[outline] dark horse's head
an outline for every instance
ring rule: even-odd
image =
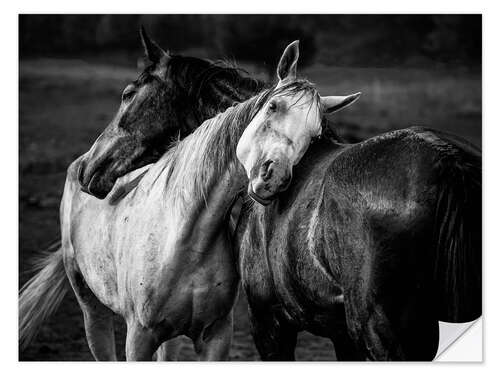
[[[123,92],[120,107],[110,123],[83,158],[79,167],[78,177],[82,190],[101,199],[105,198],[112,188],[117,178],[145,165],[157,161],[166,150],[173,139],[181,139],[189,134],[203,122],[237,102],[246,100],[260,90],[262,83],[248,77],[239,70],[225,65],[196,58],[170,55],[151,40],[141,27],[141,38],[145,53],[150,63],[135,81],[129,84]]]

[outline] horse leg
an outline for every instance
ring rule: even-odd
[[[115,337],[113,317],[113,312],[96,300],[96,303],[92,306],[87,305],[81,306],[84,314],[84,322],[87,341],[90,349],[95,359],[99,361],[116,361]]]
[[[437,352],[439,341],[439,321],[434,317],[426,316],[423,314],[414,316],[409,325],[405,324],[405,329],[401,331],[403,349],[407,357],[408,358],[413,361],[429,361],[433,360]]]
[[[298,330],[282,319],[277,318],[274,313],[267,311],[262,311],[258,312],[251,308],[249,309],[252,328],[252,335],[261,359],[265,361],[295,361],[295,352]]]
[[[87,341],[92,354],[97,361],[117,361],[116,355],[115,340],[113,317],[113,312],[100,302],[87,285],[80,272],[72,261],[65,261],[66,272],[71,285],[83,314]]]
[[[335,328],[335,335],[331,339],[334,346],[336,357],[338,361],[360,361],[365,360],[365,356],[360,352],[355,343],[350,336],[347,328],[347,324],[345,323]]]
[[[126,351],[126,357],[127,361],[150,361],[153,359],[153,355],[158,348],[161,342],[153,330],[142,326],[139,322],[135,320],[127,321]]]
[[[160,345],[160,346],[156,352],[156,361],[176,361],[178,357],[180,350],[182,347],[182,339],[180,336],[169,340]]]
[[[400,310],[398,317],[389,317],[384,311],[382,305],[375,308],[376,313],[372,314],[368,322],[367,329],[366,343],[368,348],[372,348],[371,352],[373,359],[392,360],[431,361],[434,357],[436,353],[439,340],[439,330],[438,321],[434,318],[427,316],[422,310],[418,309],[409,311],[406,306]]]
[[[374,360],[396,360],[429,361],[433,359],[437,350],[439,338],[439,331],[438,322],[435,318],[425,299],[426,293],[421,294],[408,288],[408,295],[393,294],[390,299],[384,299],[377,301],[371,298],[363,300],[358,300],[354,303],[347,302],[346,306],[348,310],[348,320],[351,324],[351,332],[359,347],[363,347],[369,359]]]
[[[387,361],[390,360],[407,360],[404,353],[400,340],[395,332],[395,328],[385,312],[383,307],[379,305],[375,306],[366,323],[366,333],[364,338],[365,344],[371,358],[371,359]]]
[[[432,289],[428,286],[427,288],[421,287],[412,292],[408,293],[411,297],[402,298],[400,303],[401,307],[393,318],[406,358],[413,361],[431,361],[435,356],[438,348],[439,340],[439,325],[434,309],[433,311],[434,304],[429,301]]]
[[[203,331],[199,337],[194,342],[195,350],[200,360],[207,361],[222,361],[228,359],[233,333],[233,313],[232,311],[223,318],[216,321],[209,327]]]

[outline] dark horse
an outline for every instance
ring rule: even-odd
[[[343,144],[324,136],[312,145],[296,168],[291,185],[275,199],[256,200],[270,205],[265,206],[246,200],[237,232],[237,245],[240,250],[240,276],[248,299],[254,339],[261,357],[268,360],[293,360],[297,334],[301,329],[333,340],[339,360],[369,359],[374,360],[430,360],[434,358],[439,342],[438,320],[465,323],[481,316],[481,151],[460,138],[430,129],[414,127],[377,136],[357,144]],[[264,127],[254,130],[256,146],[272,135]],[[251,170],[247,170],[250,179],[249,191],[253,189]],[[259,165],[252,165],[253,170],[259,170]],[[296,62],[298,54],[289,58]]]
[[[141,39],[150,64],[137,79],[127,86],[123,92],[121,105],[114,118],[80,163],[78,178],[83,190],[101,199],[110,192],[116,180],[131,171],[158,160],[170,146],[172,140],[182,139],[191,133],[206,120],[213,117],[235,103],[244,101],[263,89],[263,83],[247,76],[240,70],[229,66],[191,57],[172,55],[160,48],[154,41],[150,39],[141,27]]]
[[[345,145],[323,138],[315,143],[296,167],[291,187],[267,208],[248,201],[241,219],[239,241],[242,284],[248,298],[255,342],[263,359],[293,360],[297,332],[304,330],[333,339],[338,359],[372,359],[429,360],[434,357],[438,344],[438,321],[461,322],[474,320],[481,315],[481,161],[480,152],[465,141],[431,129],[411,128],[385,134],[355,145]]]

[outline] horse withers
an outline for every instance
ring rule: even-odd
[[[268,360],[293,360],[297,332],[304,330],[332,339],[339,360],[431,360],[435,356],[439,338],[438,321],[461,322],[474,320],[481,315],[481,152],[461,138],[430,129],[412,128],[387,133],[353,145],[346,145],[325,137],[316,140],[306,153],[287,126],[275,126],[271,115],[268,120],[248,127],[242,138],[239,156],[249,179],[249,195],[256,203],[246,201],[238,229],[239,265],[243,288],[247,295],[254,339],[261,357]],[[301,160],[285,157],[287,145],[299,144]],[[303,143],[308,146],[311,134],[302,133]],[[276,179],[268,178],[268,165],[278,167],[270,173]],[[311,96],[319,107],[320,101],[313,91]],[[293,50],[292,60],[298,59],[298,50]],[[294,177],[290,179],[293,164]],[[285,183],[286,191],[279,188]]]

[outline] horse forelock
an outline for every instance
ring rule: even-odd
[[[309,105],[308,112],[308,116],[311,109],[315,108],[317,112],[321,115],[321,125],[323,126],[324,123],[322,113],[323,113],[322,108],[320,96],[314,84],[305,79],[301,79],[288,82],[285,81],[285,83],[275,88],[273,92],[273,96],[297,96],[294,103],[292,103],[291,108],[299,103],[302,105],[307,104],[302,102],[302,99],[307,96],[310,96],[308,101]]]
[[[310,95],[310,105],[309,112],[313,107],[317,110],[321,117],[321,123],[322,133],[320,137],[325,138],[338,143],[343,143],[345,142],[335,129],[333,121],[324,115],[324,111],[322,107],[321,99],[320,95],[315,86],[315,85],[307,80],[296,80],[278,87],[275,92],[275,95],[291,95],[299,93],[299,95],[295,103],[300,102],[303,97],[308,94]]]

